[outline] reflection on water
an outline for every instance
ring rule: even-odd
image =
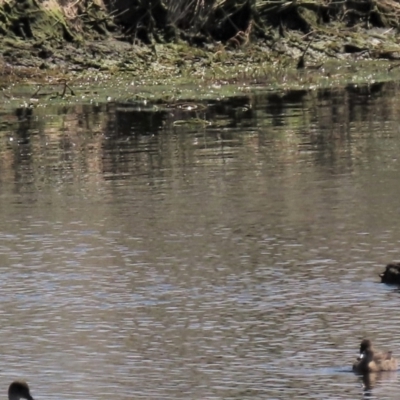
[[[351,371],[361,338],[366,336],[400,355],[399,316],[400,292],[377,282],[385,263],[399,258],[400,185],[399,88],[395,83],[370,87],[284,93],[254,93],[235,99],[143,109],[133,104],[56,107],[2,111],[0,158],[0,318],[1,386],[4,396],[10,379],[17,377],[30,381],[34,398],[107,399],[116,395],[121,399],[288,398],[398,398],[398,375],[373,377],[373,381],[361,382]]]
[[[396,384],[398,377],[398,371],[387,371],[385,372],[371,373],[360,376],[365,392],[369,392],[373,393],[372,390],[374,387],[381,386],[386,386],[389,384]]]

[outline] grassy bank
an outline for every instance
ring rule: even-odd
[[[328,60],[386,59],[397,60],[400,56],[399,36],[400,4],[393,0],[295,0],[291,1],[271,0],[29,0],[1,0],[0,5],[1,74],[6,80],[43,76],[68,77],[90,71],[128,72],[136,76],[158,77],[189,76],[197,74],[221,76],[233,67],[238,69],[256,67],[274,66],[278,68],[319,68]]]

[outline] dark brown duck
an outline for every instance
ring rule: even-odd
[[[385,271],[383,273],[379,274],[382,283],[391,284],[400,284],[400,263],[391,263],[386,266],[386,267]]]
[[[396,359],[392,356],[392,352],[379,352],[374,349],[370,340],[365,339],[361,342],[360,349],[360,355],[357,360],[353,365],[353,371],[362,374],[373,372],[390,371],[395,371],[398,367],[398,363]]]
[[[8,396],[9,400],[18,400],[23,399],[30,400],[34,400],[30,393],[29,387],[27,383],[23,381],[15,381],[10,384],[8,391]]]

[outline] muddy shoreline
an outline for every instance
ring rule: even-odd
[[[45,83],[63,80],[73,86],[102,80],[105,85],[118,79],[132,79],[139,85],[176,84],[190,82],[222,83],[248,82],[259,84],[306,86],[318,85],[318,79],[334,81],[338,74],[360,74],[362,82],[396,79],[400,63],[400,35],[394,21],[379,19],[376,10],[357,11],[354,7],[342,10],[341,19],[327,14],[330,10],[326,8],[313,9],[307,2],[298,1],[295,9],[279,11],[279,24],[273,22],[245,9],[232,13],[231,22],[239,13],[241,17],[233,30],[221,25],[218,32],[189,34],[175,25],[174,35],[167,40],[165,32],[169,26],[153,28],[144,35],[138,35],[138,24],[129,30],[123,20],[118,21],[100,4],[88,2],[80,12],[79,27],[73,18],[69,19],[54,7],[45,9],[34,0],[19,0],[16,7],[6,8],[4,3],[1,7],[5,21],[0,29],[0,45],[2,49],[0,60],[0,86],[4,89],[16,83]],[[365,73],[366,61],[372,62],[374,74]],[[383,79],[377,76],[383,70],[387,73]],[[89,3],[92,13],[87,12]],[[274,8],[269,14],[278,12]]]

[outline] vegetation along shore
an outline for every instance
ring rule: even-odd
[[[229,76],[249,74],[268,75],[269,71],[296,70],[319,70],[329,61],[342,63],[363,60],[391,60],[388,69],[395,69],[400,55],[400,37],[399,32],[400,4],[393,0],[292,0],[97,0],[0,0],[1,81],[3,86],[9,82],[29,78],[67,78],[90,75],[100,71],[110,75],[126,73],[138,78],[156,81],[160,79]]]

